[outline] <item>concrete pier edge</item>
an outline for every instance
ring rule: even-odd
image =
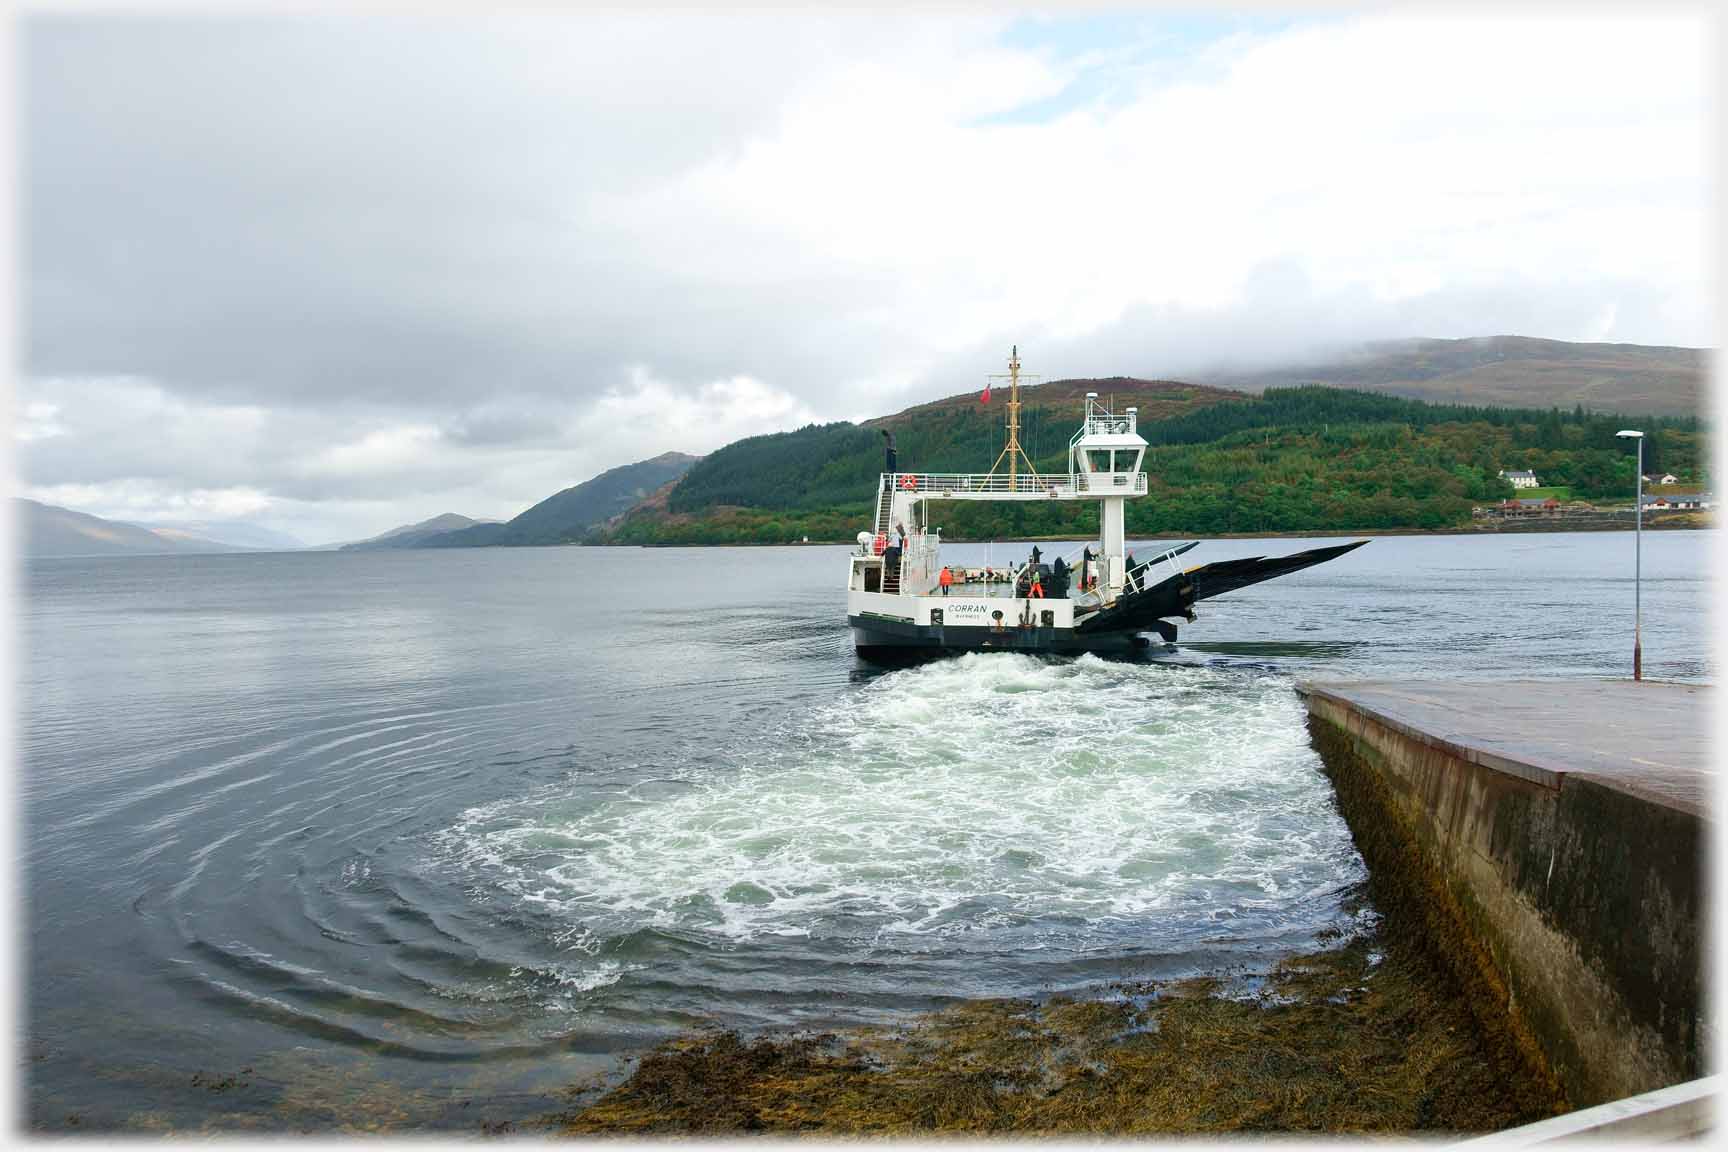
[[[1642,1144],[1668,1143],[1692,1140],[1716,1128],[1717,1099],[1723,1087],[1722,1076],[1716,1075],[1584,1109],[1542,1121],[1461,1142],[1461,1147],[1527,1148],[1555,1142],[1570,1143],[1581,1139]]]
[[[1710,778],[1703,714],[1714,697],[1708,686],[1577,680],[1465,684],[1414,682],[1301,683],[1312,741],[1370,873],[1370,889],[1391,931],[1418,932],[1455,977],[1491,1043],[1551,1084],[1566,1107],[1589,1107],[1701,1078],[1709,1049],[1703,963]]]

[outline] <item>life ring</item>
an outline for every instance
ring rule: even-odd
[[[900,476],[899,485],[902,489],[909,490],[916,490],[917,486],[917,476],[910,474]]]

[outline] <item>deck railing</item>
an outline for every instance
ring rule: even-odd
[[[1137,414],[1131,411],[1124,414],[1114,415],[1091,414],[1084,418],[1081,428],[1071,437],[1070,446],[1077,445],[1082,438],[1099,435],[1116,435],[1133,434],[1137,433]]]
[[[1089,495],[1144,495],[1147,490],[1147,478],[1144,472],[1096,472],[1042,475],[1019,474],[1012,478],[1004,474],[896,473],[889,478],[896,492],[913,493],[935,499],[980,496],[1071,498]]]

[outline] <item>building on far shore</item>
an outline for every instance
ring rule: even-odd
[[[1501,470],[1498,474],[1500,478],[1510,482],[1515,489],[1535,488],[1540,486],[1537,478],[1532,471],[1515,471]]]
[[[1575,500],[1563,502],[1553,497],[1541,498],[1514,498],[1471,508],[1472,520],[1489,521],[1537,518],[1576,519],[1583,521],[1604,517],[1625,517],[1629,523],[1633,509],[1628,505],[1618,503],[1602,509],[1587,501]],[[1642,510],[1650,514],[1686,511],[1712,511],[1715,503],[1713,495],[1707,492],[1691,492],[1643,495]]]
[[[1523,517],[1532,516],[1554,516],[1592,510],[1588,504],[1576,503],[1570,506],[1564,505],[1554,497],[1540,498],[1511,499],[1492,505],[1473,508],[1472,515],[1474,519]]]
[[[1643,508],[1648,511],[1685,510],[1697,510],[1708,509],[1713,506],[1713,498],[1708,494],[1694,492],[1660,495],[1646,494],[1643,498]]]
[[[1660,475],[1646,475],[1643,481],[1648,485],[1671,485],[1679,482],[1679,478],[1673,474],[1669,473]]]

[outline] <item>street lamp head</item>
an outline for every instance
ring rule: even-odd
[[[1638,438],[1643,438],[1646,433],[1636,430],[1622,430],[1616,433],[1617,437]]]

